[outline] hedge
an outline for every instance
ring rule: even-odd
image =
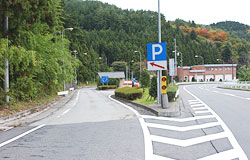
[[[169,84],[167,88],[167,93],[169,102],[170,101],[174,101],[175,96],[178,89],[178,86]]]
[[[130,100],[134,100],[135,99],[143,97],[142,96],[143,91],[142,93],[142,91],[136,88],[126,87],[122,87],[124,88],[119,88],[115,90],[115,96],[123,98]]]
[[[101,86],[98,86],[98,90],[103,90],[112,89],[116,89],[118,87],[115,85],[105,85]]]

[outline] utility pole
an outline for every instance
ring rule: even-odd
[[[9,65],[8,56],[6,56],[5,59],[5,69],[4,84],[4,89],[6,93],[6,103],[9,103],[9,98],[8,94],[9,90]],[[4,30],[3,37],[6,38],[7,42],[7,48],[8,46],[8,19],[7,12],[7,8],[5,5],[5,9],[3,19],[4,19],[3,22],[4,20],[3,26]]]
[[[157,103],[160,104],[161,102],[161,81],[162,71],[160,70],[158,71],[157,72],[157,83],[158,81],[157,86]],[[161,21],[160,6],[160,0],[158,0],[158,40],[160,44],[161,42]]]
[[[176,38],[174,39],[175,45],[175,56],[174,69],[174,76],[177,76],[177,56],[176,43]]]

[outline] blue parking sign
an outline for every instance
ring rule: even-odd
[[[166,70],[167,68],[167,44],[165,43],[149,43],[151,44],[147,44],[147,56],[148,70]]]
[[[109,81],[109,77],[107,76],[102,76],[101,79],[101,83],[108,83]]]

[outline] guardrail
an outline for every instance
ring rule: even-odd
[[[240,89],[245,89],[250,90],[250,82],[248,81],[241,81],[237,82],[225,82],[220,84],[219,87],[225,88]]]

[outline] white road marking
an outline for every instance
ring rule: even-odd
[[[163,143],[175,145],[185,147],[197,144],[206,142],[218,139],[225,138],[226,136],[227,135],[223,132],[221,133],[212,134],[200,137],[188,139],[187,140],[183,140],[171,138],[164,137],[152,135],[150,136],[152,140],[153,141]]]
[[[145,124],[145,121],[144,120],[138,112],[134,109],[125,104],[118,101],[112,98],[110,94],[108,97],[113,101],[121,105],[130,110],[138,117],[140,124],[141,125],[144,136],[145,152],[145,160],[153,160],[152,155],[153,157],[153,149],[152,142],[150,138],[150,134],[149,130]]]
[[[61,115],[57,116],[57,118],[59,118],[63,116],[69,112],[76,104],[78,102],[80,91],[78,91],[77,96],[71,108],[68,109],[64,111]]]
[[[193,130],[207,128],[217,126],[221,124],[218,122],[212,122],[210,123],[200,124],[196,125],[181,127],[176,126],[172,126],[160,124],[152,123],[146,123],[146,126],[154,128],[164,129],[176,131],[181,131],[181,132]]]
[[[206,109],[207,111],[207,108],[203,106],[204,107],[199,107],[193,108],[191,108],[195,111],[203,109],[203,110]]]
[[[201,102],[196,101],[198,102],[189,102],[189,104],[194,105],[195,104],[199,104]]]
[[[202,101],[196,96],[192,93],[185,88],[187,87],[183,87],[184,90],[191,95],[196,99],[201,102],[204,106],[208,108],[208,109],[216,118],[224,130],[225,134],[226,133],[229,140],[232,145],[235,148],[236,152],[234,153],[237,153],[240,160],[248,160],[248,159],[245,153],[240,146],[230,130],[219,116],[206,104]]]
[[[201,111],[195,111],[194,110],[195,114],[205,113],[209,113],[211,112],[207,110],[203,111],[205,110]]]
[[[180,122],[195,121],[193,120],[203,119],[216,118],[212,115],[200,116],[191,117],[187,118],[172,118],[164,117],[160,117],[145,115],[141,115],[142,118],[150,119],[163,120],[171,121]]]
[[[19,135],[11,139],[0,144],[0,147],[2,147],[12,142],[25,136],[26,135],[31,133],[45,126],[45,124],[41,124],[43,125],[40,125],[28,131],[26,131],[26,132]]]
[[[232,150],[229,150],[217,153],[218,154],[214,154],[203,158],[197,159],[200,160],[230,160],[238,158],[237,154],[235,154],[236,152],[234,149],[230,149]]]
[[[161,156],[153,154],[152,159],[153,160],[173,160],[175,159],[168,158]]]
[[[191,105],[191,107],[193,107],[204,106],[204,105],[200,103],[200,104]]]

